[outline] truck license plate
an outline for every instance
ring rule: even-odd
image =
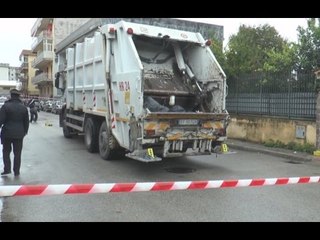
[[[178,122],[179,125],[198,125],[198,122],[200,122],[196,119],[180,119]]]

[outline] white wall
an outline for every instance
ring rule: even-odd
[[[0,81],[8,81],[9,79],[9,72],[8,67],[4,67],[0,66]]]

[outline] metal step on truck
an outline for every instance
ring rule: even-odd
[[[65,103],[60,114],[60,125],[66,138],[70,138],[77,134],[84,134],[84,142],[88,152],[98,152],[103,159],[112,160],[116,155],[123,154],[130,158],[145,162],[159,161],[163,158],[197,155],[209,155],[215,152],[226,139],[226,130],[229,118],[229,114],[225,108],[226,90],[226,77],[210,48],[211,40],[205,40],[200,33],[185,31],[122,21],[112,24],[106,24],[100,27],[93,36],[87,37],[69,47],[64,51],[57,54],[59,70],[56,74],[55,86],[63,91]]]

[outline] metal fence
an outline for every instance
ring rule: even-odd
[[[226,107],[229,113],[242,114],[248,114],[272,116],[276,116],[294,119],[316,119],[316,102],[315,79],[314,73],[292,75],[291,73],[283,74],[277,74],[255,73],[256,74],[244,75],[234,78],[227,79],[228,89],[228,94],[226,100]]]

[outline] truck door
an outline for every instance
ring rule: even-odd
[[[142,66],[130,34],[122,28],[117,28],[116,37],[111,39],[109,45],[111,53],[110,56],[110,100],[112,104],[111,111],[111,129],[113,134],[121,146],[127,149],[130,147],[130,119],[136,119],[136,117],[142,113],[143,98],[142,87]]]

